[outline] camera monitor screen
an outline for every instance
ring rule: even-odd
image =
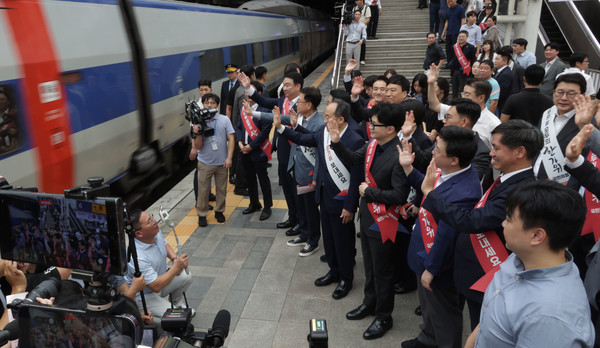
[[[101,198],[93,200],[68,199],[61,195],[15,191],[0,191],[0,242],[2,259],[21,261],[30,263],[115,274],[124,274],[126,254],[123,227],[123,206],[120,198]]]
[[[135,347],[139,340],[139,324],[133,315],[126,314],[113,316],[100,312],[91,312],[53,307],[33,306],[23,306],[19,311],[19,347],[76,347],[107,347],[116,348]]]

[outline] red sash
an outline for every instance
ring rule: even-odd
[[[249,137],[253,140],[257,137],[260,132],[259,128],[255,124],[253,118],[242,110],[241,114],[243,122],[244,127]],[[263,152],[267,155],[268,160],[271,160],[271,150],[272,144],[267,137],[260,147]]]
[[[470,61],[467,60],[458,42],[454,45],[454,51],[457,58],[460,64],[463,69],[463,74],[466,75],[470,75],[471,69]]]
[[[366,121],[366,131],[368,139],[369,140],[373,139],[372,138],[371,134],[371,130],[369,121]],[[375,105],[375,101],[376,100],[372,99],[368,102],[367,107],[369,109],[370,109]]]
[[[586,218],[581,234],[582,236],[591,233],[593,233],[595,241],[598,241],[600,236],[600,202],[598,198],[593,194],[586,189],[584,196],[586,204],[587,210]],[[590,151],[586,159],[598,169],[600,169],[600,162],[597,156]]]
[[[479,25],[480,28],[482,32],[486,30],[487,28],[487,24],[485,22],[481,22]]]
[[[488,232],[470,235],[472,245],[479,262],[485,273],[485,275],[472,285],[470,289],[482,292],[484,292],[491,281],[500,264],[507,259],[508,253],[503,243],[495,231],[488,231]],[[485,204],[491,191],[495,187],[491,186],[475,207],[475,209],[482,208]]]
[[[375,222],[379,228],[383,244],[389,239],[394,243],[399,224],[400,211],[402,207],[401,205],[392,205],[386,210],[384,203],[368,203],[368,208]],[[369,144],[367,150],[365,161],[365,181],[369,187],[377,188],[377,185],[370,171],[370,169],[374,156],[377,144],[377,140],[373,139]]]
[[[422,238],[427,254],[429,254],[434,242],[438,226],[436,222],[431,213],[422,207],[425,197],[423,197],[420,209],[418,215]],[[441,175],[441,170],[437,169],[437,174],[435,179],[434,188],[435,188],[438,180]]]
[[[289,115],[290,109],[290,105],[289,98],[286,97],[283,102],[283,106],[282,104],[283,109],[281,115]],[[290,140],[288,140],[289,145],[292,146],[292,141]],[[269,159],[270,161],[270,156]],[[289,128],[291,128],[290,126]]]

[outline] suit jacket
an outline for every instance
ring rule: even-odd
[[[362,219],[361,225],[370,226],[365,232],[371,235],[380,234],[377,230],[373,219],[368,209],[367,203],[373,202],[384,203],[388,209],[390,205],[401,204],[405,204],[410,190],[403,170],[398,161],[398,151],[395,145],[400,145],[399,139],[395,136],[389,143],[384,152],[378,155],[376,160],[371,166],[370,171],[378,188],[369,187],[365,192],[365,197],[360,200],[360,219]],[[346,161],[355,165],[364,165],[368,144],[363,145],[359,150],[353,152],[348,149],[340,142],[336,143],[332,143],[331,147],[336,153],[341,160]],[[405,229],[400,223],[399,229]]]
[[[279,141],[279,133],[274,131],[273,144],[273,151],[277,151],[278,155],[278,166],[287,168],[288,163],[289,159],[291,146],[287,141]],[[259,106],[267,109],[272,110],[274,106],[278,106],[283,111],[283,104],[286,97],[276,98],[269,98],[254,92],[250,98],[260,105]],[[293,110],[297,110],[297,106],[295,103],[292,108]]]
[[[313,176],[316,176],[319,170],[318,150],[314,147],[299,146],[297,143],[292,143],[290,153],[287,170],[289,171],[293,169],[297,184],[304,186],[310,184],[313,180]],[[295,129],[299,132],[307,134],[307,133],[320,132],[325,127],[323,118],[317,111],[306,121],[305,119],[302,126],[298,125]],[[311,156],[311,152],[315,157],[315,165],[313,166],[306,157],[306,155]]]
[[[242,118],[240,117],[236,126],[236,147],[238,141],[241,141],[245,144],[249,144],[252,149],[249,155],[252,161],[266,161],[267,157],[264,151],[260,148],[263,143],[269,136],[272,127],[272,123],[267,121],[258,119],[253,117],[253,120],[256,126],[261,130],[254,140],[248,137],[248,143],[245,142],[246,130],[244,126]]]
[[[576,178],[581,185],[593,194],[600,198],[600,173],[596,167],[595,168],[593,164],[586,160],[584,162],[581,166],[572,169],[567,166],[565,166],[566,171]]]
[[[229,84],[230,82],[231,81],[227,80],[222,83],[220,96],[219,113],[223,115],[227,114],[226,113],[226,109],[229,93]],[[237,79],[232,89],[239,85],[239,81]]]
[[[516,61],[512,61],[514,62],[512,69],[513,75],[514,76],[512,88],[512,93],[510,94],[515,94],[520,92],[521,90],[525,88],[525,85],[523,80],[525,69],[525,68]]]
[[[554,84],[556,78],[559,73],[563,72],[566,67],[565,63],[557,57],[555,62],[552,65],[546,74],[545,73],[544,79],[540,87],[541,92],[551,97],[553,92]],[[545,66],[548,64],[546,62],[539,65],[545,68]]]
[[[521,183],[536,180],[531,168],[523,172],[516,174],[500,184],[491,192],[483,208],[475,209],[466,209],[447,202],[445,198],[433,191],[427,196],[422,206],[438,218],[457,230],[459,234],[456,244],[454,258],[454,279],[456,288],[466,297],[471,300],[482,303],[484,293],[468,289],[485,274],[478,261],[470,240],[470,235],[494,230],[504,243],[503,229],[502,224],[506,216],[505,205],[506,198],[511,191]]]
[[[433,245],[428,255],[425,249],[420,222],[416,222],[410,241],[408,252],[408,263],[410,267],[417,275],[421,275],[426,269],[435,276],[434,280],[438,286],[453,286],[452,266],[454,262],[454,254],[455,242],[458,235],[457,230],[432,213],[432,215],[438,226]],[[476,205],[482,193],[476,170],[472,167],[466,171],[450,178],[432,191],[437,194],[448,202],[462,208],[471,209]],[[407,178],[410,185],[419,191],[425,175],[414,169]]]
[[[500,95],[498,101],[498,110],[501,112],[504,105],[509,96],[514,93],[513,92],[514,74],[507,65],[503,70],[493,76],[497,81],[500,87]]]
[[[362,165],[352,165],[350,162],[340,159],[350,174],[350,180],[348,194],[344,200],[334,198],[340,193],[340,191],[331,177],[327,168],[326,158],[324,144],[324,129],[317,132],[304,134],[293,130],[287,127],[281,135],[299,145],[316,147],[318,151],[319,170],[316,176],[316,203],[321,205],[321,209],[325,209],[332,214],[341,214],[342,208],[355,213],[359,200],[358,187],[364,179],[364,169]],[[350,129],[349,126],[340,139],[340,142],[351,151],[355,151],[364,146],[364,141],[357,133]]]

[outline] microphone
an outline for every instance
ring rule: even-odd
[[[229,311],[225,310],[220,310],[217,314],[213,322],[212,328],[208,332],[203,342],[202,347],[208,348],[209,347],[219,347],[223,346],[225,339],[228,335],[229,331],[231,316]]]

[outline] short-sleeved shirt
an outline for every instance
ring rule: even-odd
[[[467,42],[474,46],[478,46],[476,45],[482,43],[482,34],[481,29],[478,25],[474,24],[474,25],[470,27],[466,23],[460,27],[461,32],[463,30],[468,31],[468,35]]]
[[[525,88],[518,93],[510,95],[503,107],[502,114],[506,114],[510,116],[510,119],[522,119],[536,126],[538,125],[542,116],[545,111],[554,105],[552,98],[540,92],[539,88]]]
[[[167,243],[160,230],[154,238],[154,244],[147,244],[135,239],[135,241],[140,271],[144,277],[146,285],[152,283],[161,275],[167,272],[167,265],[166,261],[167,255],[166,247]],[[130,287],[135,271],[133,261],[132,259],[128,264],[128,272],[125,279]],[[146,287],[144,289],[144,293],[150,293],[153,291]],[[136,299],[140,299],[139,294],[137,294]]]
[[[461,21],[465,16],[465,12],[462,6],[457,4],[452,8],[448,8],[446,11],[446,19],[448,23],[446,34],[449,35],[458,35],[460,30],[461,25]]]
[[[557,266],[545,268],[526,270],[522,262],[515,254],[511,254],[495,274],[485,293],[480,318],[479,332],[475,346],[500,348],[509,347],[592,347],[594,343],[594,327],[590,319],[590,311],[584,287],[579,275],[579,271],[570,253],[566,252],[567,262]]]
[[[441,47],[436,43],[435,43],[431,45],[428,45],[424,62],[423,67],[424,70],[428,70],[430,67],[432,63],[439,64],[440,60],[445,59],[446,59],[446,57]]]
[[[228,134],[234,134],[235,132],[232,126],[230,119],[226,116],[217,113],[212,120],[207,121],[207,126],[214,128],[215,135],[211,137],[203,137],[203,144],[202,148],[198,150],[197,159],[205,165],[211,165],[215,166],[224,164],[228,154],[227,145],[227,138]]]
[[[492,100],[498,100],[500,95],[500,87],[498,83],[494,78],[491,78],[487,80],[491,85],[492,87],[491,91],[490,96],[486,102],[486,107],[489,108]]]

